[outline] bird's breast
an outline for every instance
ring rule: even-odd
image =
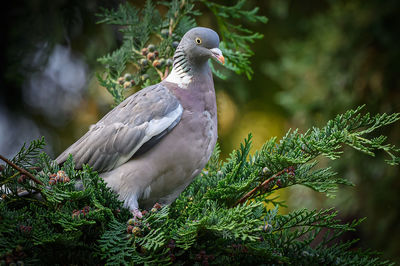
[[[217,114],[215,94],[213,84],[206,80],[207,82],[192,83],[193,87],[189,85],[185,90],[168,82],[166,85],[177,98],[184,109],[179,123],[152,148],[141,155],[136,157],[119,167],[119,176],[110,172],[110,178],[105,177],[107,183],[120,194],[120,199],[134,198],[139,200],[140,208],[151,208],[156,201],[162,204],[171,204],[179,195],[201,171],[205,166],[211,156],[217,140]],[[195,78],[192,82],[197,82]]]
[[[151,158],[154,174],[156,177],[144,190],[140,204],[142,206],[150,207],[156,201],[166,204],[170,203],[188,186],[195,176],[199,174],[209,160],[217,140],[217,122],[215,113],[210,110],[204,110],[200,112],[193,110],[184,110],[180,121],[177,126],[158,143],[157,153],[150,152],[146,157]]]

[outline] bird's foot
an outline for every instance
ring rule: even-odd
[[[143,216],[141,211],[137,208],[134,208],[130,210],[133,216],[133,219],[136,220],[141,219]]]

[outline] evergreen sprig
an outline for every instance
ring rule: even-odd
[[[244,73],[250,80],[253,72],[250,66],[249,58],[254,54],[251,49],[249,44],[254,42],[255,40],[263,38],[263,35],[257,32],[254,32],[240,24],[235,24],[231,22],[234,20],[266,23],[268,19],[264,16],[257,15],[259,8],[255,7],[251,10],[246,10],[245,8],[246,0],[239,0],[232,6],[228,6],[205,0],[201,0],[213,13],[216,17],[221,34],[222,41],[220,46],[223,53],[228,59],[226,65],[227,68],[234,71],[238,74]]]
[[[234,71],[239,74],[244,73],[250,79],[253,72],[251,68],[249,59],[253,54],[250,48],[249,44],[262,37],[260,33],[255,33],[239,24],[227,22],[228,17],[239,21],[246,20],[253,22],[267,22],[265,17],[257,15],[258,9],[257,7],[249,11],[245,8],[245,1],[240,0],[233,6],[227,6],[209,1],[183,0],[163,1],[155,5],[152,1],[148,0],[142,9],[136,8],[128,2],[121,4],[115,10],[102,9],[98,15],[99,19],[98,23],[104,23],[118,26],[122,36],[122,42],[119,48],[97,60],[106,68],[103,74],[96,74],[100,85],[106,88],[113,97],[116,105],[123,101],[126,93],[130,89],[138,90],[142,88],[159,82],[166,77],[172,68],[172,56],[179,41],[188,30],[196,26],[195,18],[201,14],[194,2],[201,2],[214,13],[219,25],[222,41],[220,46],[226,59],[226,68]],[[214,65],[210,62],[213,72],[221,78],[227,78],[221,68]],[[158,6],[165,6],[168,10],[163,16],[159,13]]]
[[[374,157],[376,150],[383,150],[390,156],[390,160],[386,160],[389,165],[399,164],[399,149],[392,145],[383,143],[386,138],[385,136],[374,137],[370,139],[365,136],[382,127],[400,120],[400,115],[396,113],[390,115],[384,114],[379,114],[372,116],[368,113],[361,115],[362,106],[354,110],[351,110],[329,121],[325,127],[321,128],[314,127],[303,134],[299,133],[298,130],[293,131],[289,130],[287,134],[276,144],[276,138],[272,138],[264,144],[260,151],[256,153],[252,159],[258,168],[260,175],[252,180],[256,182],[256,189],[255,193],[245,196],[245,199],[256,197],[257,195],[298,184],[309,187],[319,192],[323,192],[330,196],[334,196],[339,184],[352,185],[349,181],[336,175],[330,168],[316,168],[317,163],[316,158],[321,155],[333,160],[339,158],[343,153],[343,146],[347,145]],[[247,186],[243,191],[248,191]]]
[[[120,207],[121,203],[95,172],[85,165],[83,170],[76,171],[71,156],[61,168],[44,153],[38,154],[38,150],[23,147],[13,163],[20,162],[19,166],[31,164],[41,171],[35,171],[35,177],[47,185],[33,188],[28,180],[20,179],[16,182],[11,181],[3,182],[8,179],[7,171],[3,171],[0,177],[2,198],[0,202],[0,258],[7,263],[22,261],[29,264],[56,264],[67,261],[76,264],[91,264],[93,261],[91,257],[96,251],[97,247],[96,243],[102,235],[109,223],[115,220],[124,223],[129,217],[129,211]],[[40,141],[33,141],[30,147],[45,143],[42,138]],[[82,181],[84,185],[84,190],[77,189],[77,185]],[[16,193],[10,193],[9,189],[17,186]],[[52,180],[56,174],[60,178],[53,184]],[[36,191],[40,188],[40,194]]]

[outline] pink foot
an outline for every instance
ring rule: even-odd
[[[139,209],[135,208],[131,210],[131,212],[133,215],[133,217],[135,220],[140,219],[143,217],[142,213]]]

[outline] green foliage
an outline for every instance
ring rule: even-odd
[[[89,166],[84,166],[82,170],[75,170],[71,156],[61,168],[44,153],[34,157],[43,146],[43,140],[32,142],[28,149],[24,146],[13,160],[21,165],[37,166],[41,171],[31,170],[36,177],[48,186],[39,186],[26,180],[15,182],[20,173],[10,169],[3,171],[0,179],[3,197],[0,203],[1,216],[0,231],[0,257],[5,260],[20,261],[43,264],[58,263],[127,265],[133,262],[138,264],[195,263],[234,264],[249,263],[272,263],[370,265],[389,264],[380,260],[372,252],[350,251],[355,240],[341,243],[338,239],[343,233],[354,230],[363,219],[344,224],[337,219],[338,213],[332,209],[324,210],[297,210],[285,215],[278,214],[278,207],[268,210],[266,203],[283,204],[269,197],[273,191],[294,185],[301,185],[332,195],[337,189],[338,184],[352,184],[345,179],[337,177],[329,168],[316,168],[316,163],[321,156],[337,160],[343,153],[341,147],[346,144],[372,156],[376,150],[383,149],[391,155],[390,163],[398,163],[398,149],[391,145],[382,144],[381,138],[369,138],[365,135],[400,119],[399,114],[369,116],[360,114],[362,108],[357,108],[335,118],[321,128],[314,128],[301,135],[297,130],[288,132],[278,143],[275,138],[266,142],[260,151],[250,156],[251,134],[224,164],[220,162],[218,146],[204,171],[178,198],[171,206],[155,206],[140,219],[132,219],[127,222],[130,215],[116,196]],[[51,184],[52,174],[61,171],[70,178]],[[20,194],[24,189],[33,194],[27,197]],[[18,193],[9,191],[16,184]],[[33,190],[38,191],[42,196],[38,199]]]
[[[25,263],[48,264],[54,264],[62,262],[67,262],[77,264],[89,264],[94,262],[92,256],[88,256],[96,251],[96,242],[101,237],[109,223],[115,221],[125,222],[129,216],[129,211],[122,209],[116,195],[107,187],[102,179],[86,165],[83,170],[75,171],[72,157],[60,168],[44,153],[38,155],[39,149],[45,144],[43,139],[31,143],[28,149],[22,148],[18,155],[13,159],[14,163],[21,162],[18,166],[31,165],[42,171],[30,170],[37,178],[45,184],[50,184],[51,175],[61,170],[65,172],[71,180],[67,182],[60,181],[53,185],[43,186],[32,184],[28,179],[24,178],[15,170],[5,171],[1,173],[0,181],[3,185],[0,192],[3,196],[0,202],[0,257],[7,261],[25,261]],[[78,180],[82,180],[85,190],[76,190]]]
[[[126,224],[113,220],[108,225],[107,231],[105,231],[98,242],[100,247],[98,254],[101,258],[106,260],[108,265],[127,265],[133,256],[134,249],[131,245],[126,236]]]
[[[249,43],[253,43],[255,40],[263,38],[263,35],[257,32],[253,32],[249,29],[245,28],[240,24],[233,24],[232,21],[237,20],[241,21],[246,20],[254,23],[258,22],[265,23],[267,22],[267,18],[263,16],[257,15],[259,8],[255,7],[251,10],[244,10],[245,0],[238,0],[234,6],[227,6],[209,1],[202,1],[213,13],[216,17],[222,38],[221,47],[223,53],[228,59],[226,65],[227,68],[234,71],[238,74],[244,73],[250,80],[253,73],[250,64],[249,58],[254,54],[250,48]]]
[[[265,74],[273,81],[268,89],[277,91],[277,101],[290,116],[290,123],[293,127],[306,128],[322,124],[336,114],[342,113],[355,106],[366,104],[371,113],[385,112],[390,113],[399,112],[399,89],[400,79],[397,71],[400,67],[400,53],[396,46],[400,39],[400,19],[396,12],[400,7],[400,1],[358,0],[352,1],[320,1],[308,12],[290,5],[290,11],[285,19],[277,20],[277,24],[271,27],[269,39],[275,40],[268,46],[272,58],[266,62]],[[400,231],[392,230],[399,222],[400,208],[382,208],[382,206],[395,206],[400,200],[400,194],[396,188],[400,187],[400,167],[387,167],[378,160],[349,149],[345,149],[344,159],[335,161],[331,166],[341,176],[351,177],[357,188],[342,190],[335,201],[329,200],[325,201],[315,194],[313,199],[307,201],[309,207],[335,204],[342,212],[342,216],[353,217],[361,214],[367,216],[368,220],[360,228],[359,235],[366,241],[361,241],[360,245],[384,251],[385,257],[395,258],[396,262],[400,264],[400,241]],[[400,144],[400,123],[380,129],[379,133],[388,137],[388,142]],[[385,156],[385,151],[375,153],[377,157]],[[379,226],[380,234],[373,233]],[[305,201],[298,201],[299,205],[305,204]],[[288,4],[290,1],[278,1]],[[271,8],[278,6],[271,4]]]
[[[245,20],[252,22],[266,22],[267,18],[257,15],[258,7],[248,11],[244,8],[245,0],[240,0],[233,6],[227,6],[207,1],[186,0],[182,1],[177,0],[160,2],[157,6],[148,0],[142,9],[138,9],[127,2],[119,5],[118,9],[112,10],[105,9],[98,15],[99,22],[119,26],[122,37],[122,44],[118,49],[98,60],[105,68],[105,72],[97,75],[99,83],[109,91],[115,100],[115,106],[124,100],[126,91],[132,88],[136,90],[160,82],[172,70],[171,65],[167,63],[168,59],[172,60],[176,44],[188,30],[196,26],[195,18],[201,14],[194,2],[201,2],[214,13],[219,25],[222,41],[220,47],[226,59],[226,68],[234,71],[239,74],[244,73],[250,79],[253,72],[251,68],[249,59],[253,54],[248,44],[263,37],[261,34],[253,32],[239,24],[228,23],[226,19]],[[226,77],[221,68],[210,63],[215,74],[222,78]],[[166,7],[168,11],[162,16],[158,11],[158,5]],[[153,47],[158,54],[153,57],[148,55],[153,52]],[[130,74],[126,77],[124,73]]]

